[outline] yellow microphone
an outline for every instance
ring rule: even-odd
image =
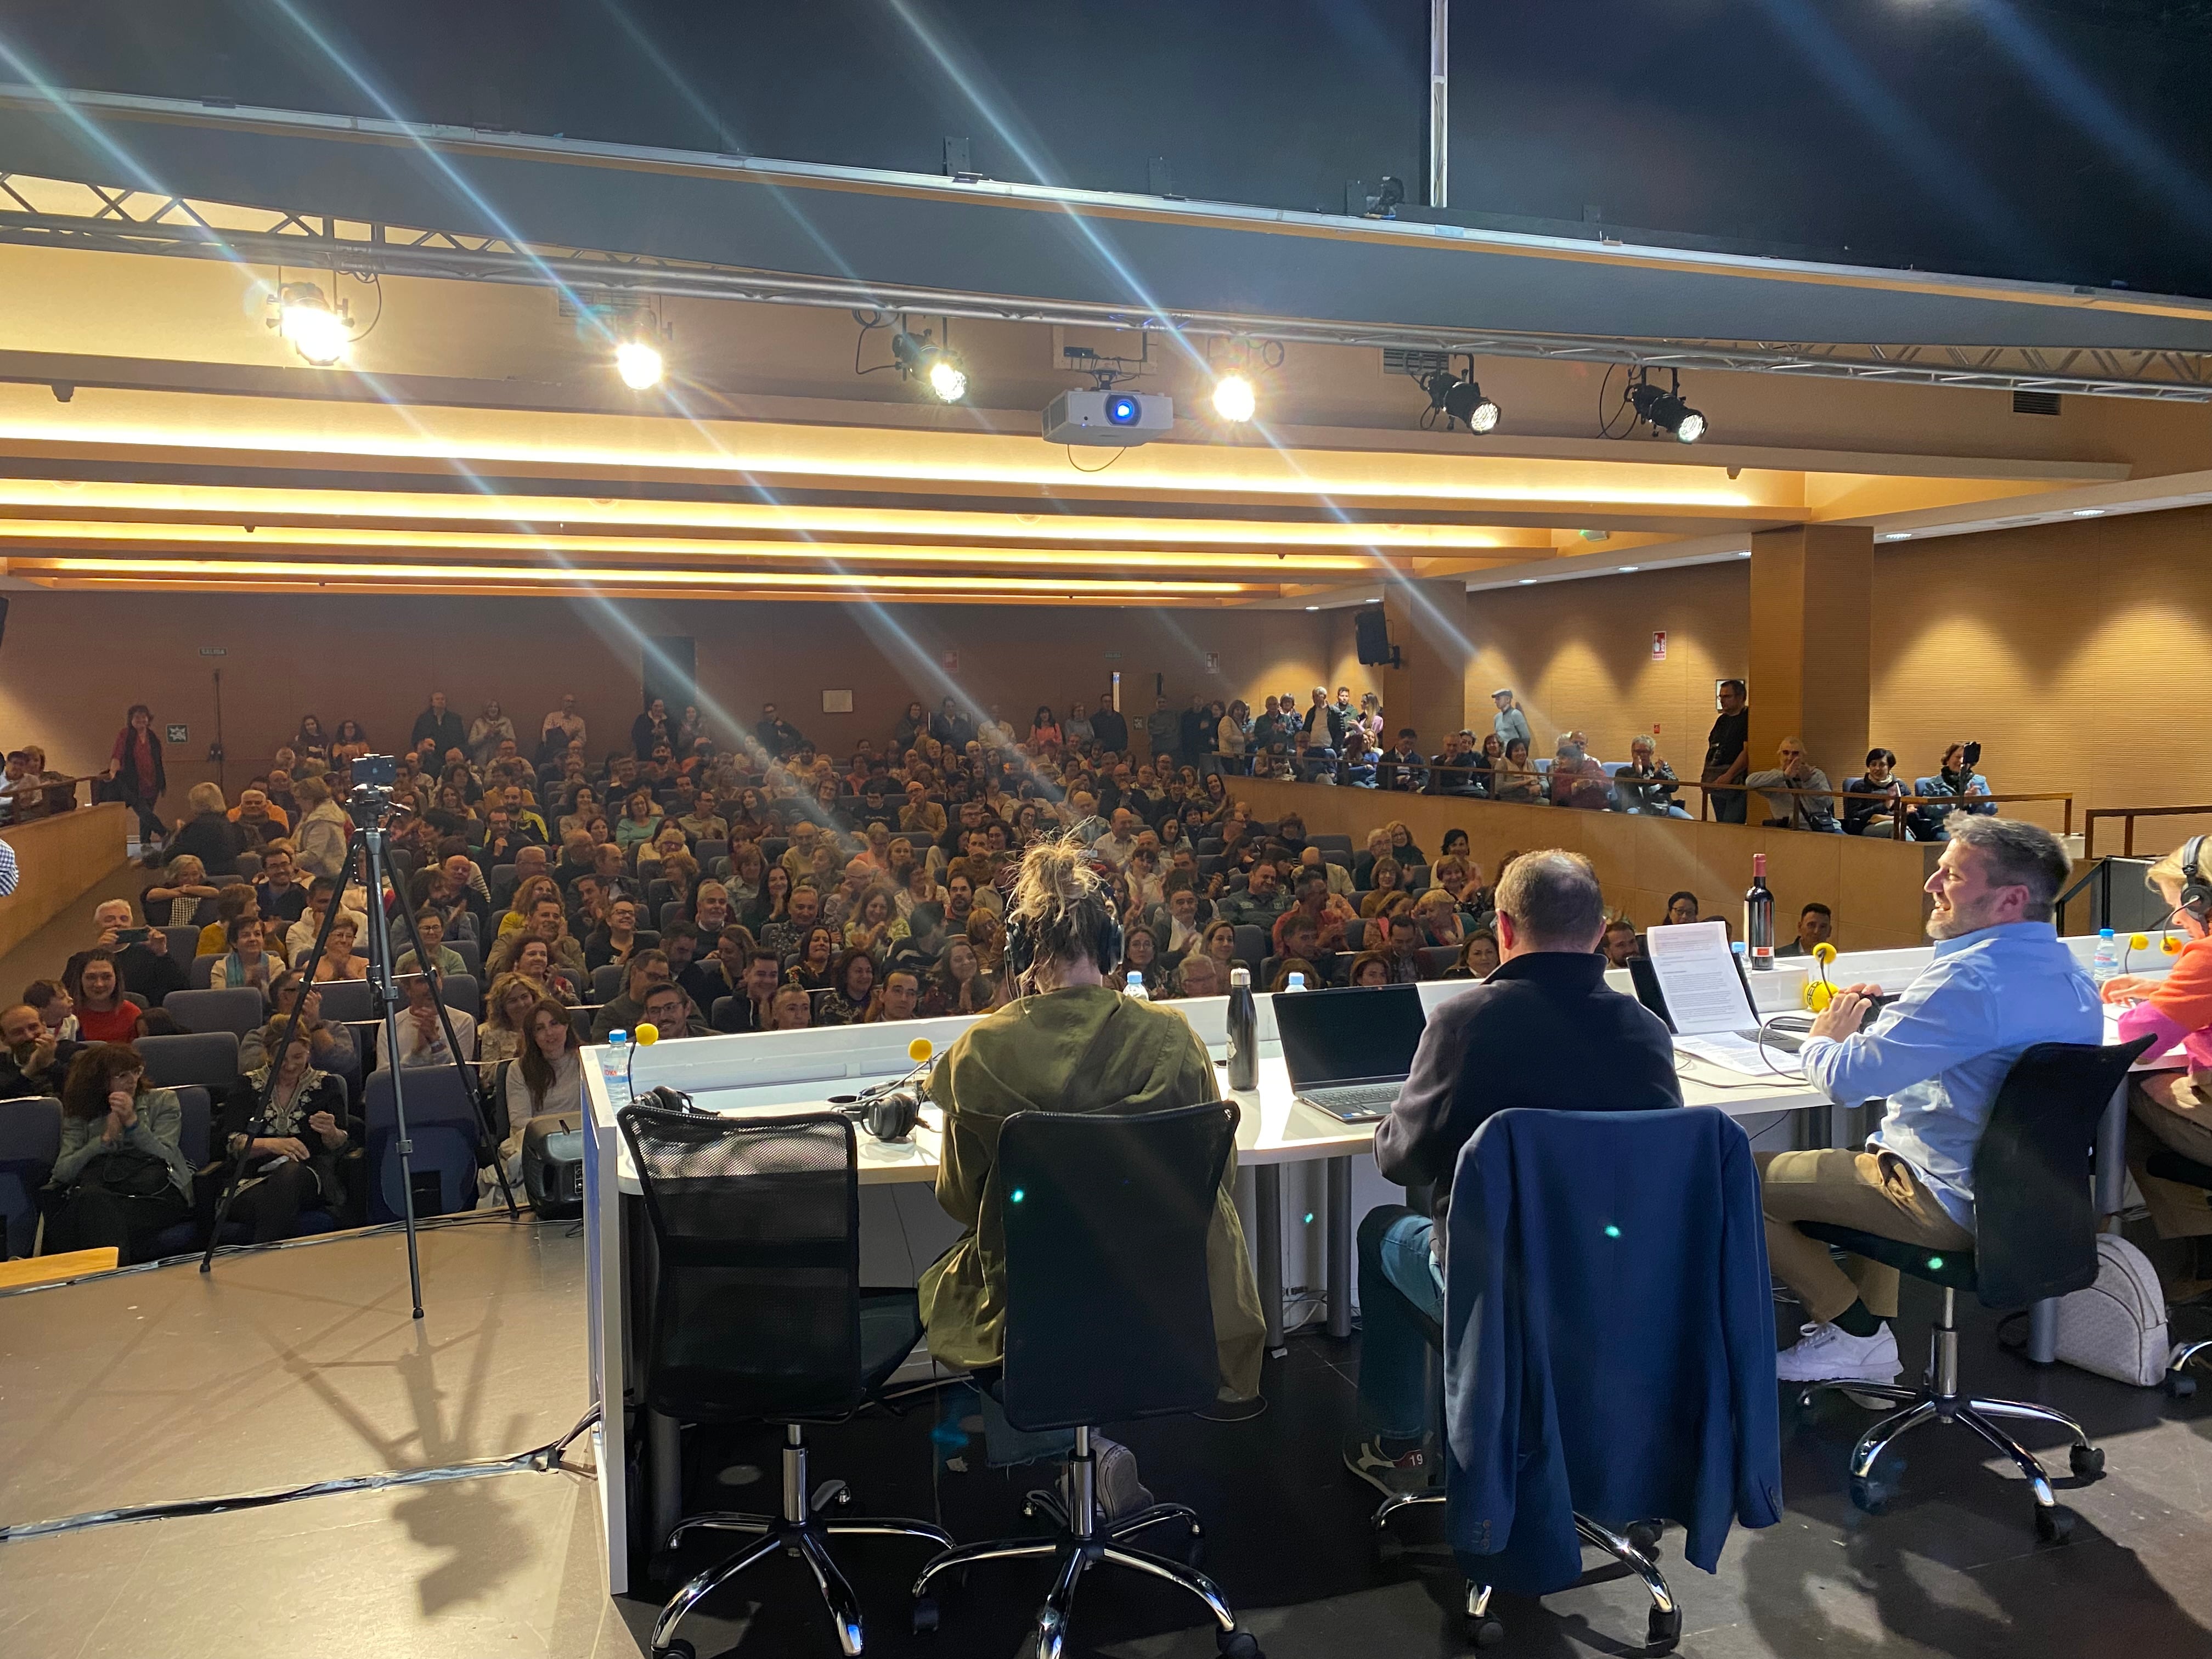
[[[2163,953],[2170,956],[2179,954],[2185,943],[2170,932],[2161,935],[2160,947]]]
[[[909,1043],[907,1052],[911,1061],[919,1064],[928,1060],[933,1054],[933,1046],[927,1038],[917,1037]]]
[[[1832,945],[1824,941],[1813,946],[1812,954],[1824,967],[1836,959],[1838,953]]]
[[[660,1039],[658,1027],[650,1022],[641,1022],[635,1027],[633,1034],[635,1042],[641,1046],[653,1046]]]
[[[1824,941],[1814,945],[1810,953],[1820,969],[1818,981],[1808,981],[1804,994],[1804,1006],[1816,1013],[1824,1012],[1832,1000],[1834,991],[1826,976],[1826,966],[1835,960],[1838,953],[1832,945]]]
[[[2150,942],[2147,935],[2140,932],[2130,935],[2130,949],[2148,949]]]

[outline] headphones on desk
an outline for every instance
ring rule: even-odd
[[[927,1038],[917,1038],[908,1045],[908,1054],[915,1065],[903,1077],[865,1091],[856,1097],[832,1097],[830,1103],[875,1140],[892,1142],[906,1142],[919,1121],[926,1085],[917,1079],[935,1051]]]
[[[2184,883],[2176,910],[2187,912],[2202,926],[2212,928],[2212,884],[2207,884],[2199,864],[2207,837],[2200,835],[2191,838],[2185,844],[2181,854]]]
[[[655,1087],[635,1097],[635,1103],[672,1112],[702,1115],[690,1094],[664,1085]]]

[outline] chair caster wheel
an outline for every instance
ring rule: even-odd
[[[853,1500],[847,1483],[841,1480],[824,1480],[815,1490],[810,1501],[811,1512],[819,1515],[833,1504],[841,1509],[848,1506]]]
[[[1224,1632],[1216,1631],[1217,1650],[1226,1659],[1264,1659],[1257,1638],[1248,1632],[1238,1630]]]
[[[1655,1522],[1638,1522],[1629,1524],[1625,1534],[1626,1540],[1649,1559],[1656,1563],[1660,1559],[1663,1528],[1661,1523]]]
[[[2036,1511],[2035,1526],[2038,1537],[2042,1542],[2056,1544],[2063,1541],[2070,1535],[2075,1520],[2071,1511],[2061,1506],[2045,1508],[2039,1506]]]
[[[1659,1656],[1672,1652],[1679,1641],[1681,1620],[1679,1607],[1663,1610],[1655,1607],[1649,1613],[1645,1650],[1648,1655]]]
[[[2189,1399],[2197,1392],[2197,1380],[2184,1371],[2169,1371],[2165,1379],[2165,1389],[2170,1396],[2176,1399]]]
[[[1869,1515],[1880,1515],[1884,1511],[1890,1494],[1888,1489],[1869,1478],[1853,1476],[1850,1484],[1850,1499],[1855,1507]]]
[[[692,1644],[687,1640],[679,1638],[670,1643],[667,1646],[653,1650],[653,1659],[696,1659],[696,1650]]]
[[[2100,1448],[2076,1444],[2069,1449],[2069,1463],[2074,1476],[2087,1480],[2100,1479],[2106,1471],[2106,1452]]]
[[[1468,1619],[1468,1637],[1470,1644],[1480,1650],[1495,1647],[1504,1640],[1505,1632],[1503,1623],[1494,1616],[1484,1614]]]
[[[935,1598],[925,1595],[915,1600],[911,1611],[912,1630],[916,1636],[932,1635],[938,1630],[939,1622],[939,1608]]]

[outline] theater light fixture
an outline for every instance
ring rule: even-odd
[[[627,387],[634,391],[647,391],[658,385],[663,377],[665,365],[663,348],[667,331],[653,313],[640,309],[617,325],[613,361],[618,375]]]
[[[1209,402],[1213,415],[1220,421],[1231,425],[1250,422],[1257,414],[1260,377],[1281,368],[1286,352],[1283,342],[1236,336],[1207,336],[1205,344],[1206,369],[1212,380]]]
[[[1679,372],[1669,371],[1670,385],[1664,390],[1652,382],[1647,369],[1638,368],[1624,392],[1638,420],[1668,433],[1684,444],[1699,441],[1707,430],[1705,414],[1689,405],[1680,396]]]
[[[1236,423],[1249,422],[1256,414],[1256,393],[1251,382],[1242,374],[1231,374],[1221,377],[1215,384],[1212,398],[1214,410],[1223,420]]]
[[[939,344],[927,329],[917,335],[902,328],[895,333],[891,343],[894,358],[903,378],[922,378],[934,396],[946,404],[960,401],[967,393],[969,380],[963,362],[950,348],[947,325],[948,343]]]
[[[1424,429],[1433,429],[1440,416],[1447,429],[1455,421],[1472,434],[1485,435],[1497,429],[1503,414],[1498,405],[1483,393],[1474,376],[1473,358],[1468,357],[1463,375],[1447,368],[1434,370],[1419,382],[1430,398],[1430,408],[1423,412],[1421,424]]]
[[[268,321],[307,363],[319,367],[332,367],[343,360],[352,339],[351,319],[345,301],[334,303],[312,282],[283,283]]]

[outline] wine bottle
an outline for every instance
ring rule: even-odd
[[[1765,878],[1765,854],[1754,854],[1753,884],[1745,896],[1745,941],[1750,968],[1755,971],[1774,970],[1774,901]]]

